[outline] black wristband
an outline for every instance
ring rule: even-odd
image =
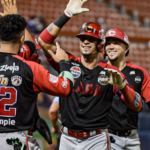
[[[71,72],[70,71],[70,67],[69,62],[65,60],[61,60],[59,63],[60,67],[60,72],[67,71]]]
[[[61,28],[71,19],[64,14],[64,13],[62,15],[53,22],[57,27]]]

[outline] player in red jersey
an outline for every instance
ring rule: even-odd
[[[71,95],[66,98],[60,98],[60,107],[61,119],[63,127],[61,131],[63,133],[61,137],[60,144],[60,150],[72,149],[81,150],[104,150],[108,150],[110,145],[107,133],[107,129],[109,126],[109,122],[107,118],[107,115],[110,109],[112,101],[112,97],[119,94],[119,90],[122,93],[119,95],[126,104],[131,109],[138,112],[142,109],[142,102],[141,97],[138,105],[133,104],[135,99],[136,99],[136,95],[133,89],[128,86],[124,76],[117,68],[99,60],[99,55],[105,40],[103,30],[100,25],[92,22],[87,23],[83,24],[79,34],[76,36],[80,39],[79,46],[80,44],[81,57],[77,58],[70,54],[66,54],[66,59],[68,56],[69,62],[70,70],[74,78],[74,82],[73,91]],[[87,0],[70,0],[64,13],[46,28],[41,34],[39,39],[39,43],[44,51],[51,65],[59,72],[59,68],[58,61],[55,57],[56,47],[54,41],[61,29],[69,19],[75,15],[89,10],[85,8],[81,8],[86,1]],[[51,58],[48,52],[50,48],[50,54],[54,57],[55,63]],[[101,47],[100,52],[98,47]],[[59,52],[62,52],[61,48]]]
[[[12,150],[13,146],[8,144],[13,144],[12,142],[20,142],[14,138],[18,138],[24,143],[26,143],[26,130],[32,130],[36,120],[36,115],[35,117],[37,94],[40,92],[45,92],[52,95],[57,95],[61,97],[65,97],[69,95],[71,91],[71,88],[73,84],[73,76],[69,71],[69,67],[67,61],[62,60],[65,59],[64,55],[59,55],[60,64],[61,68],[61,73],[59,77],[52,75],[48,71],[38,64],[30,61],[27,61],[23,58],[17,55],[24,42],[25,36],[25,30],[26,24],[25,19],[18,15],[14,14],[12,15],[7,15],[1,18],[0,19],[0,39],[1,43],[0,56],[0,132],[1,136],[0,137],[1,141],[0,146],[2,150],[8,149]],[[7,141],[8,145],[5,140],[11,138],[14,137],[13,139]],[[14,147],[21,146],[16,144]],[[23,132],[25,134],[20,134]],[[14,5],[14,3],[11,4]]]
[[[149,76],[145,69],[132,63],[128,62],[126,62],[126,56],[128,56],[130,47],[129,42],[128,36],[121,30],[119,29],[112,29],[107,32],[105,36],[106,38],[106,44],[105,51],[106,49],[106,54],[108,57],[108,64],[115,66],[127,77],[127,81],[130,85],[136,92],[137,97],[139,97],[139,94],[144,98],[150,109],[150,81]],[[115,141],[116,142],[111,144],[112,149],[121,150],[140,150],[140,142],[137,130],[138,126],[138,113],[132,110],[126,106],[124,102],[122,102],[118,96],[114,96],[112,105],[111,109],[109,113],[109,118],[110,126],[108,131],[110,135],[114,137]],[[137,103],[138,105],[138,99],[135,99],[135,104]]]

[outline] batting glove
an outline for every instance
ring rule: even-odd
[[[90,10],[86,8],[82,8],[82,5],[88,0],[69,0],[69,3],[68,3],[66,8],[64,12],[66,15],[67,16],[71,18],[73,16],[79,14],[83,12],[86,12]]]

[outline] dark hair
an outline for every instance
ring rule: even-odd
[[[12,14],[14,15],[7,15],[4,17],[0,18],[0,40],[5,41],[7,41],[16,42],[20,36],[19,34],[25,29],[27,24],[24,18],[19,15]]]
[[[127,57],[129,54],[129,50],[125,53],[125,57]]]

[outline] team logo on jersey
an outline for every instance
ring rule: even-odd
[[[73,62],[70,64],[76,65],[74,66],[79,66],[81,65]]]
[[[141,81],[141,77],[140,76],[136,76],[135,78],[135,82],[138,83],[142,82]]]
[[[58,77],[51,74],[50,73],[50,77],[49,81],[53,83],[57,83],[58,81]]]
[[[100,79],[107,79],[109,78],[105,75],[100,75],[102,76],[98,77],[98,82],[102,85],[107,85],[108,83],[109,82],[105,82]]]
[[[75,66],[73,66],[70,70],[74,78],[78,78],[81,74],[81,69],[79,67]]]
[[[9,79],[6,77],[3,76],[5,75],[0,75],[0,85],[3,86],[1,85],[6,86],[8,83]]]
[[[135,74],[135,71],[130,71],[129,75],[130,74],[131,75]]]
[[[12,77],[11,76],[11,81],[14,86],[19,86],[22,82],[22,77],[16,75]]]
[[[67,88],[68,85],[67,80],[64,76],[64,81],[62,82],[62,86],[63,88]]]
[[[99,74],[105,75],[107,73],[105,71],[101,71]]]

